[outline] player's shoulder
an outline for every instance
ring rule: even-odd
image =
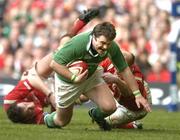
[[[111,44],[113,45],[111,46],[119,47],[119,46],[117,42],[113,40]]]

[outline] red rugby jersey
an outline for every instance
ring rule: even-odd
[[[34,123],[36,124],[40,124],[44,123],[43,118],[43,107],[47,106],[48,105],[48,101],[46,95],[40,91],[36,89],[30,84],[28,80],[21,80],[23,81],[19,81],[17,85],[13,88],[13,90],[8,93],[4,98],[4,110],[7,111],[7,110],[11,104],[13,104],[15,102],[19,103],[22,102],[34,102],[35,106],[35,114]]]

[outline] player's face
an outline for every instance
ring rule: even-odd
[[[21,108],[23,110],[23,114],[26,118],[27,115],[27,118],[31,117],[29,118],[34,117],[34,112],[35,106],[34,102],[20,102],[22,103],[18,103],[17,106]]]
[[[103,36],[95,37],[94,35],[93,40],[93,44],[94,48],[98,53],[99,54],[103,54],[111,45],[111,41],[109,41],[106,37],[102,35]]]

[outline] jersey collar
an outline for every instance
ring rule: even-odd
[[[94,55],[92,52],[91,47],[92,39],[92,35],[90,35],[88,45],[87,43],[86,49],[89,53],[91,56],[96,57],[100,55],[98,53]]]

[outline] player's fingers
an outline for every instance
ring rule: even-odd
[[[138,108],[140,108],[140,104],[137,100],[136,103],[136,104]]]
[[[152,111],[150,105],[147,103],[144,107],[147,112],[151,112]]]
[[[80,75],[83,77],[88,75],[88,70],[86,70]]]
[[[82,81],[88,77],[88,70],[86,70],[81,74],[80,78],[81,80],[79,81]]]
[[[87,78],[88,74],[88,70],[85,70],[84,72],[78,75],[77,76],[74,81],[74,83],[78,83],[81,82]]]

